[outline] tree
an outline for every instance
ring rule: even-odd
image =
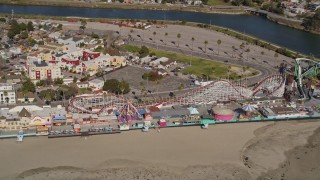
[[[12,20],[10,24],[10,28],[7,33],[7,36],[11,39],[13,39],[15,36],[16,35],[20,34],[21,30],[21,27],[23,28],[25,27],[22,27],[24,25],[20,26],[19,24],[16,20]]]
[[[179,38],[178,42],[178,46],[179,48],[179,43],[181,36],[181,34],[179,32],[177,35],[178,40]]]
[[[37,43],[34,39],[29,37],[28,39],[28,43],[32,46],[33,46]]]
[[[192,44],[192,52],[193,50],[193,46],[195,39],[194,37],[191,38]]]
[[[21,89],[23,93],[31,92],[34,93],[35,91],[35,86],[33,82],[32,83],[31,79],[28,78],[25,82],[22,83],[22,85]]]
[[[37,82],[36,85],[37,86],[44,86],[45,85],[45,81],[43,80],[41,80]]]
[[[54,80],[54,84],[59,85],[63,84],[63,79],[61,78],[57,78],[55,79]]]
[[[157,87],[157,91],[159,91],[160,80],[157,80],[156,83]]]
[[[119,81],[116,79],[112,79],[105,81],[103,88],[104,91],[106,91],[117,94],[123,93],[121,94],[128,94],[126,93],[130,92],[130,87],[128,83],[122,79],[123,80]]]
[[[245,52],[247,53],[247,61],[248,59],[248,55],[250,51],[250,49],[248,47]]]
[[[162,76],[157,73],[159,72],[155,71],[149,71],[151,72],[147,72],[142,75],[142,77],[144,80],[153,81],[161,80],[162,78]]]
[[[103,89],[105,91],[110,91],[108,92],[114,93],[118,90],[117,89],[119,82],[117,79],[109,79],[111,80],[106,80],[104,84]]]
[[[145,56],[149,54],[149,50],[146,46],[142,46],[140,50],[139,51],[140,57],[141,57]]]
[[[70,98],[75,96],[78,92],[77,88],[70,86],[65,85],[61,85],[58,92],[57,91],[59,99],[70,99]]]
[[[156,32],[153,32],[154,40],[153,38],[154,43],[155,41]]]
[[[30,20],[27,25],[27,30],[30,31],[34,31],[34,27],[32,22]]]
[[[91,37],[95,39],[99,39],[99,35],[94,33],[93,34],[92,32]]]
[[[60,30],[62,30],[63,25],[61,24],[60,23],[57,27],[58,32]]]
[[[178,87],[178,90],[182,91],[180,90],[184,89],[184,84],[181,83]]]
[[[81,19],[81,25],[83,28],[84,30],[86,28],[87,22],[85,19]]]
[[[220,47],[220,46],[222,42],[219,38],[217,41],[218,47],[218,53],[219,55]]]
[[[318,9],[312,17],[310,17],[304,18],[303,25],[305,29],[306,30],[311,31],[315,31],[320,32],[320,8],[318,8]]]
[[[279,55],[276,51],[276,53],[274,55],[276,62]],[[275,67],[275,64],[274,65]]]
[[[76,77],[73,78],[73,83],[76,83],[78,80],[78,78]]]
[[[121,94],[126,94],[130,92],[130,87],[128,83],[129,82],[127,82],[122,79],[119,83],[118,88],[119,88],[119,92],[123,93]]]
[[[23,39],[27,39],[28,37],[28,33],[25,31],[24,31],[20,34],[20,38]]]
[[[98,77],[102,77],[105,82],[104,73],[104,72],[102,68],[98,68],[96,75]]]
[[[205,49],[205,53],[206,53],[208,41],[206,40],[204,41]]]
[[[24,31],[27,30],[27,25],[24,23],[20,23],[19,25],[20,31]]]
[[[168,37],[168,33],[166,31],[165,34],[164,34],[166,38]]]

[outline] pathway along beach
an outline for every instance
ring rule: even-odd
[[[86,139],[78,137],[68,138],[50,139],[46,137],[26,138],[23,143],[16,143],[14,139],[1,140],[0,153],[1,162],[0,167],[0,179],[25,179],[29,180],[46,179],[144,179],[174,180],[179,179],[183,180],[212,179],[252,179],[273,177],[273,179],[295,179],[316,179],[320,174],[320,170],[317,164],[320,158],[319,148],[320,130],[320,121],[291,121],[289,122],[270,122],[229,124],[210,126],[208,130],[202,130],[198,127],[160,129],[162,130],[158,134],[155,129],[145,134],[139,131],[124,132],[120,134],[110,135],[92,136]]]

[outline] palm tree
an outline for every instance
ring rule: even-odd
[[[206,39],[204,42],[205,49],[205,53],[206,53],[208,41]]]
[[[178,40],[179,39],[181,38],[181,34],[179,32],[177,35]],[[178,48],[179,46],[179,40],[178,42]]]
[[[236,46],[232,46],[232,59],[234,56],[234,52],[236,48],[234,47]]]
[[[220,45],[220,44],[223,42],[219,39],[217,40],[218,48],[218,53],[219,55]]]
[[[228,71],[227,73],[228,77],[228,81],[230,77],[231,66],[228,66]]]
[[[193,37],[191,38],[192,44],[192,52],[193,50],[193,44],[195,40],[195,38]]]
[[[213,72],[210,72],[214,75],[216,69],[217,68],[213,66],[212,68],[211,66],[211,71]]]
[[[279,55],[276,51],[274,55],[274,56],[277,62],[277,59]],[[276,63],[275,61],[274,65],[275,67],[275,63]]]
[[[83,33],[86,28],[87,22],[85,19],[81,19],[81,27],[80,25],[79,29],[82,30]]]
[[[168,37],[168,33],[166,31],[165,34],[164,34],[166,38]],[[166,43],[165,42],[165,44],[166,44]]]
[[[133,29],[130,29],[128,36],[128,39],[131,40],[132,40],[132,35],[134,31]]]
[[[261,59],[262,59],[263,54],[264,56],[264,51],[261,51],[260,55],[261,54],[260,60]]]
[[[178,87],[178,89],[180,92],[183,88],[184,90],[184,84],[181,83]]]
[[[248,55],[250,51],[250,49],[248,47],[245,52],[247,53],[247,61],[248,59]]]
[[[156,32],[153,32],[154,40],[153,38],[154,43],[155,41]]]
[[[156,81],[157,89],[157,93],[159,90],[160,81],[158,80]]]

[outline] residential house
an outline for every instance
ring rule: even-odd
[[[126,61],[125,57],[121,56],[112,56],[111,62],[111,66],[116,67],[121,67],[126,66]]]
[[[67,85],[70,85],[68,84],[73,83],[74,78],[72,76],[70,77],[64,77],[63,79],[63,83]]]
[[[5,77],[7,83],[10,84],[16,84],[21,82],[21,75],[9,75]]]
[[[160,69],[157,71],[159,75],[164,76],[168,74],[166,70],[162,69]]]
[[[140,64],[148,64],[150,61],[151,63],[151,61],[153,57],[149,56],[147,56],[140,59]]]
[[[21,92],[18,92],[17,95],[17,102],[24,103],[34,102],[35,98],[35,97],[34,93],[30,92],[25,93],[25,94]]]
[[[60,32],[53,32],[49,34],[48,37],[52,39],[56,40],[60,38],[61,34]]]
[[[92,88],[93,92],[94,91],[102,90],[102,89],[104,85],[104,81],[99,79],[94,79],[90,81],[89,82],[89,87]]]
[[[170,68],[170,66],[178,64],[175,62],[177,61],[169,60],[165,62],[160,62],[160,64],[156,67],[159,69],[166,69]]]
[[[87,82],[80,82],[76,83],[77,87],[80,88],[88,88],[89,87],[89,83]]]
[[[0,104],[15,104],[16,102],[15,92],[14,87],[12,84],[2,83],[0,83]]]
[[[155,60],[150,62],[149,65],[155,67],[157,67],[159,64],[169,61],[169,59],[165,57],[160,57],[162,58],[159,58]]]

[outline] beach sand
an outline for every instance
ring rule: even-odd
[[[111,135],[91,136],[86,139],[78,137],[55,139],[47,139],[46,137],[28,138],[22,143],[16,143],[14,139],[0,140],[0,155],[0,179],[28,179],[32,180],[43,179],[146,179],[182,179],[186,180],[209,179],[250,179],[274,177],[278,177],[278,170],[284,162],[295,160],[291,158],[290,153],[295,147],[304,146],[315,139],[319,139],[314,131],[320,127],[320,122],[272,122],[229,124],[210,126],[208,130],[202,130],[198,127],[161,129],[160,134],[153,130],[147,133],[143,133],[139,131],[124,132],[120,134]],[[295,166],[287,166],[286,176],[289,177],[294,171]],[[313,156],[319,157],[319,152],[314,151]],[[314,171],[313,175],[317,175],[319,168]],[[312,159],[312,152],[308,153]]]

